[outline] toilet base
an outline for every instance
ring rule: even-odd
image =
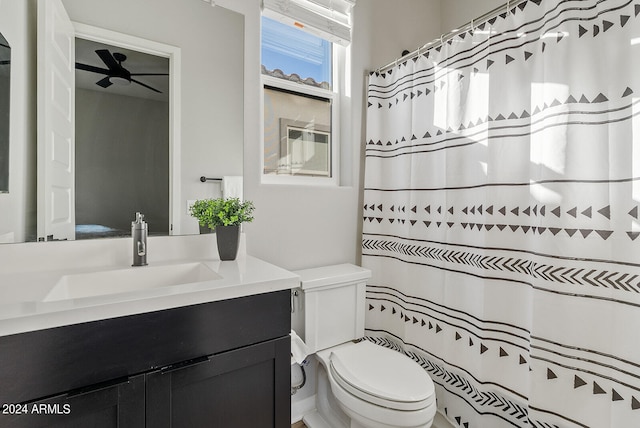
[[[317,381],[316,404],[316,411],[304,416],[303,421],[308,428],[351,428],[350,419],[340,408],[331,391],[329,382],[325,368],[322,364],[317,363],[316,369]]]
[[[333,394],[325,365],[318,361],[316,369],[317,379],[316,406],[316,411],[303,417],[303,421],[308,428],[393,428],[386,424],[371,420],[362,415],[351,415],[352,411],[343,407]],[[428,423],[406,428],[428,428],[432,426],[433,418]]]
[[[374,420],[370,419],[362,414],[356,414],[351,411],[345,408],[342,409],[348,414],[351,419],[351,422],[349,428],[396,428],[396,426],[387,424]],[[417,425],[403,425],[404,428],[430,428],[433,422],[433,418],[427,422],[423,424]]]

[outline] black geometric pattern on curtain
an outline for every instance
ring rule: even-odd
[[[520,2],[496,17],[382,73],[376,71],[369,76],[362,242],[363,265],[374,272],[367,289],[367,339],[410,356],[428,372],[435,383],[439,410],[456,426],[468,428],[553,427],[640,428],[640,134],[640,0],[530,0]]]

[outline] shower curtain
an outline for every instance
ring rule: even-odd
[[[372,73],[369,78],[362,244],[363,265],[374,272],[367,289],[367,338],[401,351],[423,366],[435,383],[439,410],[455,425],[466,428],[547,427],[640,428],[640,0],[530,0],[512,4],[504,13],[383,72]]]

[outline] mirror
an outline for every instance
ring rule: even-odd
[[[4,36],[0,32],[0,193],[5,193],[9,191],[8,183],[9,179],[9,141],[10,93],[11,59],[11,48]]]
[[[121,144],[113,144],[113,148],[80,153],[74,150],[75,167],[82,175],[75,194],[84,194],[83,211],[74,216],[84,224],[102,225],[106,220],[90,214],[91,209],[97,213],[102,211],[92,199],[108,206],[120,204],[118,229],[128,230],[137,208],[120,205],[125,189],[141,202],[151,199],[167,199],[169,212],[157,227],[150,223],[150,234],[198,234],[198,223],[187,213],[188,202],[197,199],[222,196],[220,181],[200,182],[200,176],[219,178],[242,175],[244,96],[244,15],[198,0],[109,0],[61,0],[70,20],[76,25],[96,27],[114,33],[174,47],[179,51],[179,97],[168,100],[173,106],[170,121],[177,149],[172,147],[165,155],[170,166],[167,177],[162,176],[144,183],[134,178],[122,180],[107,193],[103,189],[108,181],[125,176],[118,161],[107,160],[123,143],[124,138],[114,136]],[[12,201],[0,194],[0,242],[20,242],[37,240],[35,217],[41,214],[20,204],[11,205]],[[85,108],[76,102],[76,133],[83,141],[108,140],[105,129],[115,125],[89,123],[100,119],[101,103],[94,102]],[[32,10],[13,17],[25,25],[21,31],[35,38],[37,0],[27,0]],[[167,164],[167,160],[142,149],[128,154],[130,158],[157,157],[152,161],[139,163],[144,170],[155,169]],[[22,174],[35,181],[37,168],[34,155],[15,166],[25,169]],[[155,138],[162,126],[153,120],[132,140],[140,140],[140,133]],[[133,60],[136,47],[114,44],[127,58],[123,64]],[[35,201],[36,192],[35,185],[21,188],[24,200]],[[25,91],[34,111],[36,107],[35,83]],[[141,107],[127,118],[132,122],[141,119],[148,109]],[[35,115],[25,115],[25,128],[35,128]],[[26,72],[35,79],[35,61]],[[167,84],[155,80],[143,82],[149,86]],[[24,146],[35,146],[36,141],[17,141]],[[6,3],[0,3],[0,15],[14,11],[4,11]],[[79,90],[85,99],[90,89]],[[35,43],[27,46],[35,56]],[[95,74],[92,84],[102,79]],[[95,125],[98,131],[86,131]],[[79,163],[91,159],[90,165]],[[0,18],[0,32],[4,22]],[[91,174],[101,168],[100,174]],[[120,186],[120,192],[112,190]]]
[[[170,230],[170,165],[171,140],[170,135],[170,58],[145,53],[130,49],[75,37],[75,103],[75,239],[92,239],[100,237],[131,236],[131,219],[121,213],[144,213],[151,235],[168,235]]]

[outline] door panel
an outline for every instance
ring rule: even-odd
[[[74,126],[75,106],[74,94],[75,80],[75,34],[73,26],[60,0],[38,0],[38,32],[37,36],[38,52],[38,187],[38,213],[37,230],[39,240],[75,240],[75,176],[74,172],[75,156]]]
[[[144,374],[117,383],[109,385],[98,386],[94,388],[60,395],[34,402],[24,404],[19,413],[0,415],[0,426],[10,428],[145,428],[145,395]]]
[[[152,373],[147,375],[147,425],[157,428],[221,427],[284,428],[290,425],[290,377],[289,336],[208,357],[186,365]]]

